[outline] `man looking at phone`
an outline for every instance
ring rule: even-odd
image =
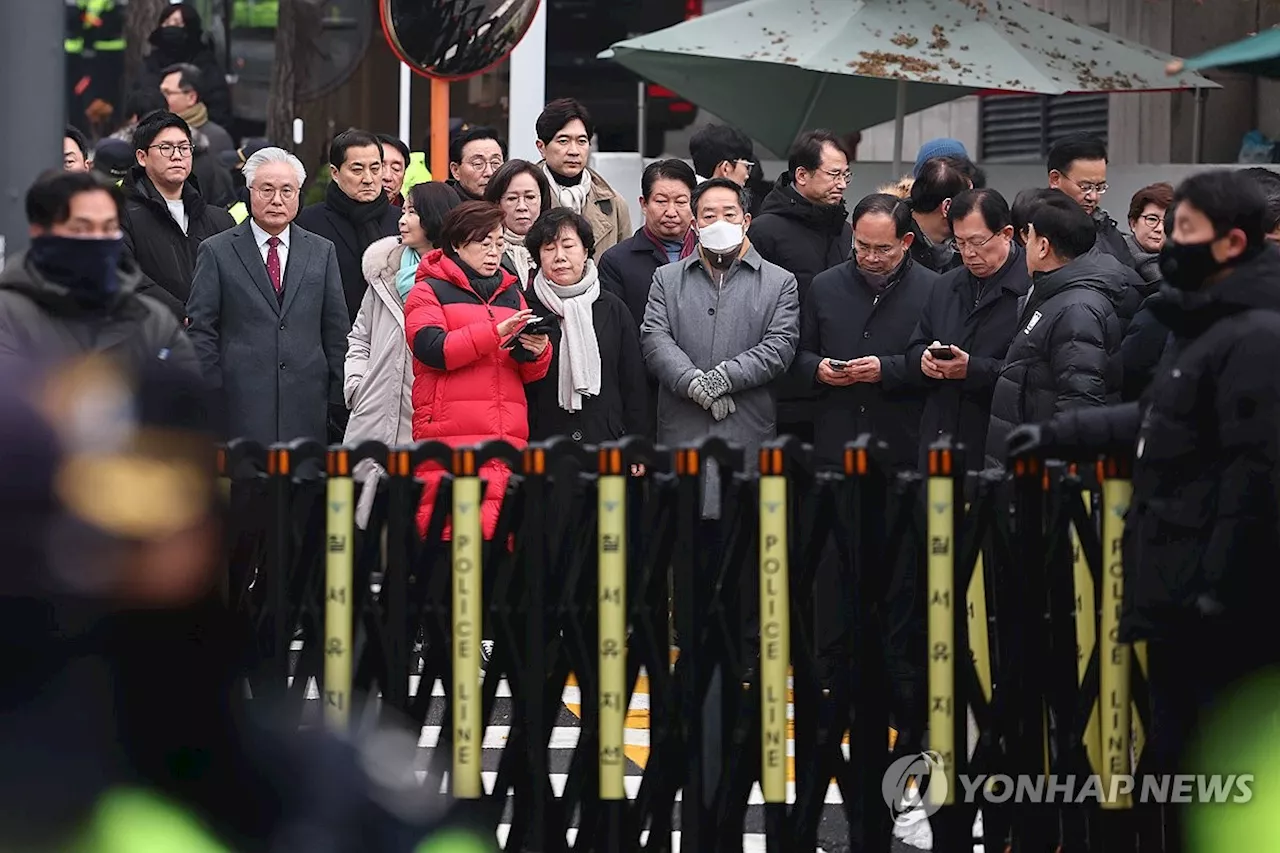
[[[943,275],[931,291],[907,351],[907,360],[928,388],[920,429],[921,460],[925,459],[928,446],[946,434],[965,447],[963,462],[967,470],[982,469],[992,395],[1006,352],[1017,329],[1018,303],[1031,286],[1023,249],[1015,243],[1009,204],[993,188],[960,192],[952,201],[947,212],[955,248],[964,265]]]
[[[910,205],[893,196],[875,193],[861,200],[853,211],[854,258],[815,277],[802,308],[800,345],[792,375],[820,391],[815,428],[815,455],[820,464],[839,465],[845,444],[868,432],[889,442],[889,461],[893,467],[910,467],[915,461],[924,395],[919,382],[913,381],[905,354],[923,307],[939,276],[912,259],[909,252],[913,239]]]

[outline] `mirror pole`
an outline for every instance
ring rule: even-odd
[[[446,181],[449,176],[448,161],[450,105],[450,81],[432,78],[430,97],[431,111],[430,134],[431,143],[430,160],[430,169],[436,181]]]
[[[509,57],[510,74],[508,144],[510,158],[521,158],[537,163],[542,157],[536,146],[535,123],[545,104],[547,3],[540,2],[528,29]]]

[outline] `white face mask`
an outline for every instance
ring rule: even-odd
[[[719,220],[710,224],[699,226],[697,230],[699,242],[704,248],[714,252],[726,252],[742,245],[745,235],[744,226],[740,223],[731,223],[723,220]]]

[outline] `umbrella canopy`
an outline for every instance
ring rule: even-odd
[[[1193,58],[1174,62],[1169,71],[1174,74],[1189,71],[1197,71],[1214,68],[1225,68],[1272,78],[1280,78],[1280,29],[1273,28],[1252,35],[1242,40],[1216,48]]]
[[[863,129],[939,103],[984,90],[1045,94],[1084,92],[1148,91],[1217,86],[1194,73],[1165,76],[1170,56],[1042,12],[1016,0],[751,0],[667,29],[619,42],[602,54],[735,125],[776,152],[785,152],[801,129],[821,126],[842,132]]]

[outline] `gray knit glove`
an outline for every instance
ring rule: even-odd
[[[689,395],[692,400],[702,406],[705,410],[709,410],[715,400],[728,394],[731,389],[731,385],[722,365],[706,373],[699,374],[690,385]]]
[[[702,385],[706,392],[710,394],[713,399],[722,397],[727,395],[733,390],[723,362],[715,368],[704,375]]]
[[[693,401],[705,409],[709,409],[712,399],[705,392],[702,385],[705,374],[700,370],[696,370],[694,377],[691,381],[686,392],[688,397]]]
[[[736,406],[731,396],[727,395],[716,398],[709,409],[717,422],[736,412]]]

